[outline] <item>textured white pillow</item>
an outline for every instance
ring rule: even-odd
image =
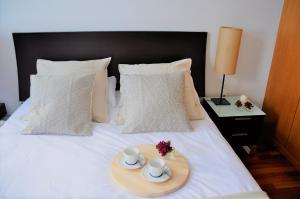
[[[121,94],[123,102],[122,111],[125,119],[124,123],[121,127],[121,131],[125,133],[150,132],[179,131],[190,131],[191,129],[183,101],[184,91],[184,72],[177,72],[175,73],[157,75],[121,75]]]
[[[107,95],[107,66],[109,65],[111,58],[104,59],[93,60],[81,61],[53,61],[38,59],[37,62],[37,75],[75,75],[92,74],[96,75],[95,79],[95,83],[93,91],[93,106],[92,110],[93,116],[93,120],[99,122],[106,122],[108,119]]]
[[[58,134],[81,135],[92,135],[92,121],[91,123],[92,115],[91,111],[92,103],[92,92],[95,76],[96,75],[74,76],[43,76],[31,75],[31,86],[30,90],[31,94],[30,115],[28,124],[24,131],[25,134]]]
[[[115,76],[111,76],[109,77],[108,78],[108,89],[107,87],[108,93],[108,105],[110,118],[112,117],[112,108],[113,110],[115,106],[116,108],[117,103],[116,88],[116,81],[117,81]],[[29,120],[30,114],[30,110],[28,110],[28,112],[21,116],[20,119],[27,121]]]
[[[119,67],[120,74],[125,74],[129,75],[136,74],[145,74],[149,75],[170,73],[174,72],[183,71],[185,72],[185,77],[184,86],[185,84],[184,93],[184,100],[188,115],[190,119],[194,120],[199,119],[203,119],[205,114],[200,103],[199,97],[195,89],[192,78],[190,68],[191,68],[192,60],[190,59],[185,59],[177,61],[170,63],[146,64],[138,64],[134,65],[120,64]]]

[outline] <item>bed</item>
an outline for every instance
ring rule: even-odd
[[[117,64],[122,63],[159,62],[165,62],[187,57],[193,58],[192,73],[196,90],[200,96],[205,96],[205,67],[206,33],[199,32],[82,32],[80,33],[18,33],[14,35],[18,68],[20,100],[24,102],[12,115],[0,129],[0,198],[139,198],[125,192],[115,185],[111,179],[109,166],[113,156],[126,147],[138,144],[154,144],[161,140],[171,140],[176,149],[185,155],[190,164],[191,173],[186,185],[176,192],[167,195],[161,198],[206,198],[253,192],[261,193],[261,189],[206,113],[204,120],[191,121],[194,131],[187,133],[160,133],[156,132],[139,134],[121,134],[112,119],[109,123],[94,123],[93,136],[87,137],[43,135],[24,135],[20,133],[24,127],[26,122],[20,118],[28,109],[30,100],[29,95],[29,75],[36,73],[35,64],[36,58],[53,59],[51,60],[87,59],[112,56],[113,60],[109,68],[109,75],[114,75],[118,77]],[[111,109],[109,114],[113,117],[116,113],[116,109]]]

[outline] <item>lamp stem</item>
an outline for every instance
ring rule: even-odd
[[[221,101],[219,101],[221,105],[223,95],[223,91],[225,78],[225,74],[223,74],[223,77],[221,91],[220,97],[219,100]]]

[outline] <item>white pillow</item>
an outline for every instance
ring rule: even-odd
[[[202,107],[200,103],[199,97],[195,89],[192,78],[190,68],[191,68],[192,60],[190,59],[185,59],[177,61],[170,63],[146,64],[138,64],[134,65],[120,64],[119,67],[120,74],[125,74],[129,75],[136,74],[145,74],[149,75],[170,73],[174,72],[183,71],[185,72],[185,77],[184,86],[185,84],[184,93],[184,100],[187,111],[190,119],[193,120],[199,119],[203,119],[205,114],[204,113]],[[122,96],[121,99],[122,101]]]
[[[175,73],[157,75],[121,75],[121,94],[123,102],[122,111],[125,119],[124,123],[121,127],[121,131],[125,133],[150,132],[181,131],[190,131],[191,129],[183,101],[184,91],[184,72],[177,72]]]
[[[112,111],[117,104],[116,84],[116,80],[117,81],[115,76],[112,76],[108,77],[108,95],[108,106],[110,110],[109,111],[110,118],[112,118]],[[20,117],[20,119],[27,121],[29,120],[30,114],[30,110],[28,110],[25,114]]]
[[[91,123],[92,115],[91,111],[92,103],[92,92],[95,76],[96,75],[74,76],[43,76],[31,75],[31,89],[30,87],[31,96],[30,113],[29,122],[24,131],[25,134],[58,134],[81,135],[92,135],[92,121]]]
[[[92,74],[96,74],[95,81],[95,85],[93,91],[93,106],[92,110],[93,116],[93,120],[97,122],[106,122],[108,119],[107,94],[107,66],[109,65],[111,58],[107,58],[103,59],[82,61],[53,61],[38,59],[37,62],[37,75],[75,75]]]

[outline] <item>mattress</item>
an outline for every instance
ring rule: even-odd
[[[238,193],[261,191],[259,186],[218,130],[207,114],[204,120],[192,121],[194,132],[176,133],[167,132],[159,133],[121,134],[114,122],[102,124],[94,123],[94,135],[89,137],[42,135],[22,135],[21,133],[26,123],[19,118],[28,111],[28,101],[21,105],[0,129],[0,198],[82,198],[139,198],[122,190],[112,181],[110,171],[110,164],[113,157],[121,150],[129,146],[140,144],[155,144],[162,140],[171,140],[173,146],[180,152],[185,155],[190,165],[190,176],[186,184],[181,189],[160,198],[203,198],[227,195]]]

